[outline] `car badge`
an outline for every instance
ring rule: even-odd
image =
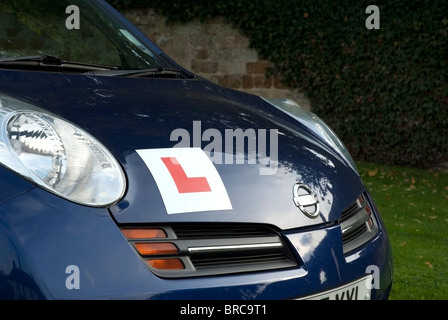
[[[316,195],[310,188],[305,185],[300,183],[296,183],[293,187],[293,200],[295,204],[307,217],[312,218],[316,218],[319,213],[319,201]]]

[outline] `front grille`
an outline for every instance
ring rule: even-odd
[[[293,255],[279,233],[270,227],[249,225],[233,224],[178,224],[180,225],[142,226],[126,226],[121,228],[125,235],[131,230],[161,230],[165,236],[148,237],[144,235],[135,237],[127,236],[128,240],[153,273],[161,277],[169,278],[193,277],[269,270],[294,267],[298,265]],[[162,245],[164,249],[169,245],[170,251],[153,252],[140,250],[140,246],[150,246],[155,245]],[[177,267],[170,269],[172,261]]]
[[[344,254],[348,254],[363,245],[375,236],[378,231],[378,226],[371,207],[367,200],[366,194],[361,194],[355,202],[342,212],[339,222],[342,232],[342,236],[343,250]]]

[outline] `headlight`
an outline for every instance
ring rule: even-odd
[[[103,207],[116,202],[123,196],[125,188],[125,178],[120,166],[107,149],[87,132],[64,120],[35,106],[0,94],[0,163],[13,171],[43,188],[57,195],[77,203],[90,206]]]
[[[339,155],[344,158],[347,163],[357,172],[357,167],[351,155],[343,143],[334,132],[323,120],[313,113],[303,108],[292,100],[286,99],[263,99],[275,107],[279,109],[304,125],[324,141],[328,143]]]

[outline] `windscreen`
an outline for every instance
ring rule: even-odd
[[[140,41],[115,18],[94,1],[85,0],[0,0],[0,59],[7,58],[47,55],[55,56],[65,61],[69,61],[90,64],[110,66],[122,70],[135,70],[152,68],[160,65],[156,55]]]

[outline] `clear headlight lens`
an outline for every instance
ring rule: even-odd
[[[19,100],[0,95],[0,117],[1,129],[0,140],[0,163],[43,188],[71,201],[85,205],[102,207],[115,203],[123,196],[125,188],[125,177],[119,164],[106,148],[88,133],[72,124],[39,108]]]
[[[326,142],[347,161],[347,162],[357,173],[357,167],[350,153],[343,143],[330,127],[320,118],[315,114],[305,109],[290,99],[264,99],[269,103],[292,117],[306,126],[319,137]]]

